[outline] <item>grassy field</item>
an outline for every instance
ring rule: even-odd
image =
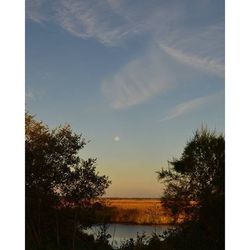
[[[173,222],[173,218],[171,218],[170,213],[163,209],[161,205],[160,199],[137,199],[109,198],[105,198],[104,201],[107,207],[111,209],[112,213],[111,222],[116,223],[121,223],[144,224],[169,224]]]

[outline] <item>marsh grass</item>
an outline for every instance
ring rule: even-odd
[[[170,211],[164,210],[161,205],[160,199],[134,199],[112,198],[106,198],[105,201],[107,207],[111,212],[110,223],[142,224],[153,225],[169,224],[173,223],[173,219],[170,215]]]

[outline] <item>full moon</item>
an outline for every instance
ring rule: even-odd
[[[120,137],[119,136],[115,136],[114,139],[114,141],[118,142],[119,140],[120,142]]]

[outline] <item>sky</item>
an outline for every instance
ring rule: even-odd
[[[194,131],[204,125],[213,130],[224,133],[225,108],[224,85],[225,80],[224,35],[224,0],[218,0],[153,0],[53,0],[26,0],[26,109],[52,128],[68,122],[76,132],[81,133],[89,142],[79,155],[85,159],[89,157],[97,158],[97,168],[100,173],[108,175],[113,182],[105,195],[113,197],[161,197],[163,186],[157,180],[157,171],[166,166],[168,161],[180,156],[187,140],[191,138]]]

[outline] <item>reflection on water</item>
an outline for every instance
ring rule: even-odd
[[[111,237],[109,240],[110,244],[114,245],[115,246],[120,246],[121,242],[125,240],[132,239],[130,238],[136,239],[137,234],[141,234],[145,233],[146,236],[151,236],[152,234],[153,233],[160,234],[166,231],[172,227],[168,225],[136,225],[114,224],[110,224],[108,225],[107,226],[107,233],[111,235]],[[97,225],[95,225],[83,231],[86,233],[94,235],[95,238],[101,230],[101,226]]]

